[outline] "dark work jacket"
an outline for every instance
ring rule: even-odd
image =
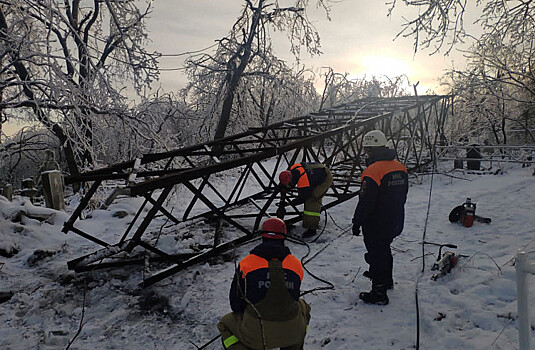
[[[303,268],[301,262],[294,256],[290,252],[289,248],[285,246],[283,240],[263,239],[263,242],[252,250],[249,255],[241,260],[236,273],[233,279],[229,295],[231,308],[233,312],[241,313],[245,310],[246,302],[244,297],[244,293],[247,298],[252,304],[256,304],[265,297],[270,284],[268,261],[272,259],[280,260],[284,269],[285,275],[285,284],[292,298],[297,301],[299,299],[300,287],[303,276]]]
[[[303,162],[293,165],[291,168],[291,187],[297,187],[298,193],[298,197],[292,201],[293,205],[304,203],[311,196],[313,188],[323,183],[327,179],[326,165],[316,162]]]
[[[359,201],[353,219],[353,223],[358,226],[363,226],[363,231],[374,231],[378,234],[384,233],[389,235],[393,238],[402,232],[404,223],[404,206],[406,201],[408,189],[408,178],[407,171],[404,165],[395,159],[395,151],[385,147],[373,150],[368,162],[368,166],[362,174],[361,181],[361,189],[359,193]]]

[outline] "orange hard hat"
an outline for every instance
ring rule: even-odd
[[[286,170],[283,170],[279,175],[279,181],[282,185],[287,186],[289,186],[291,181],[292,176],[290,171]]]
[[[281,219],[277,218],[270,218],[265,220],[262,226],[261,232],[261,236],[265,238],[276,239],[284,239],[287,234],[287,230],[285,222]]]

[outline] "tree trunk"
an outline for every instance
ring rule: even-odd
[[[227,79],[227,87],[219,120],[215,131],[214,140],[225,138],[225,133],[229,123],[236,90],[239,85],[240,81],[249,61],[253,39],[257,36],[257,32],[262,10],[263,4],[266,0],[260,0],[257,8],[253,8],[254,14],[247,40],[229,60],[227,67],[229,71]],[[217,153],[221,153],[223,147],[218,147]],[[239,63],[236,67],[235,62],[239,58]],[[243,49],[243,53],[240,57],[240,53]]]
[[[72,175],[77,175],[79,172],[74,155],[72,144],[64,131],[59,124],[52,122],[43,111],[39,107],[37,103],[33,92],[28,85],[23,85],[23,91],[28,100],[33,102],[32,105],[32,109],[38,120],[50,130],[59,140],[64,149],[65,154],[68,167]],[[18,58],[19,57],[18,53],[10,49],[8,49],[9,54],[18,76],[22,82],[29,82],[30,80],[29,72],[23,64]],[[7,35],[8,29],[7,22],[2,9],[0,9],[0,39],[7,41]]]
[[[506,129],[506,119],[504,118],[502,118],[501,129],[503,137],[503,144],[506,145],[507,143],[507,137],[505,127]]]

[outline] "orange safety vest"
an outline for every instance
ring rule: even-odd
[[[303,188],[310,187],[310,183],[305,169],[301,163],[299,163],[291,166],[290,170],[294,170],[296,169],[299,171],[300,175],[297,184],[297,188]]]
[[[385,160],[383,161],[378,161],[372,164],[372,165],[365,169],[361,176],[361,182],[363,182],[364,178],[368,177],[374,181],[378,185],[376,186],[381,186],[381,182],[386,175],[393,172],[400,171],[407,173],[407,169],[403,164],[396,160],[391,161]]]
[[[268,269],[270,263],[265,259],[261,257],[254,254],[250,254],[244,258],[240,262],[240,270],[242,273],[242,278],[246,277],[248,273],[260,269]],[[301,262],[296,257],[289,253],[282,262],[283,269],[287,269],[293,271],[299,276],[300,280],[302,280],[304,275],[303,268]]]

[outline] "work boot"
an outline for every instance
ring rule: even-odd
[[[385,285],[388,290],[393,290],[394,288],[394,283],[392,277]],[[363,272],[363,276],[368,278],[371,279],[372,279],[370,272],[367,270]]]
[[[303,233],[302,238],[308,238],[313,236],[317,233],[315,229],[308,229]]]
[[[377,284],[372,286],[372,290],[369,292],[362,292],[359,294],[359,298],[368,304],[383,305],[388,305],[389,301],[386,290],[386,286],[381,284]]]

